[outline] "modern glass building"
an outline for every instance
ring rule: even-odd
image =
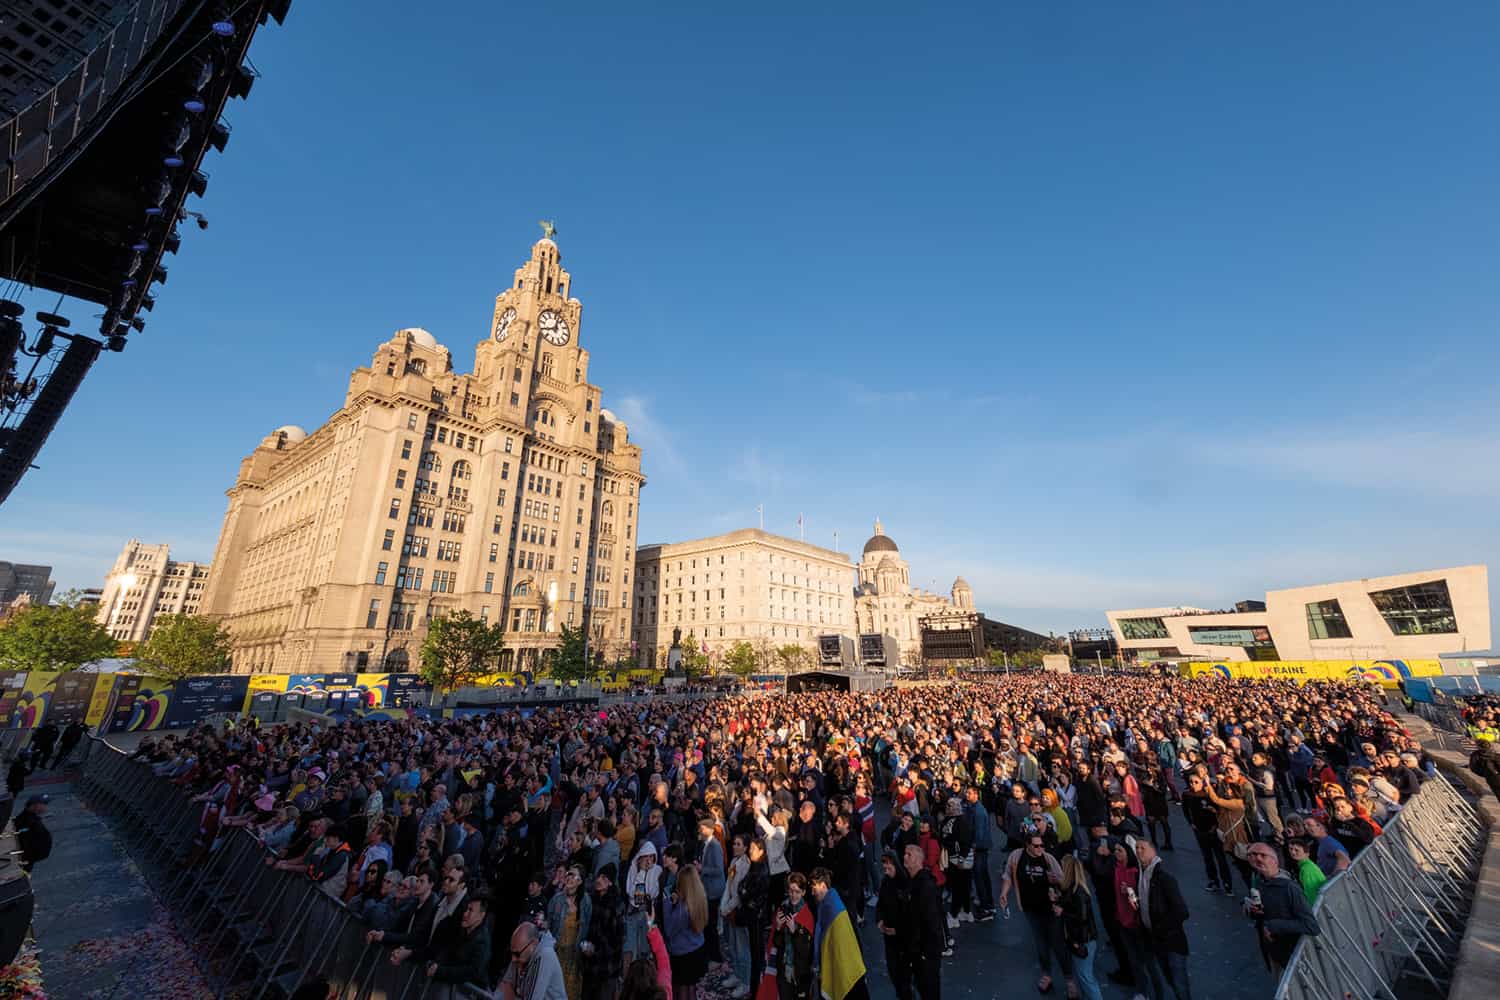
[[[1190,606],[1106,611],[1110,627],[1123,651],[1141,661],[1213,658],[1244,661],[1431,659],[1456,651],[1488,649],[1492,641],[1487,566],[1472,565],[1269,591],[1263,601],[1242,601],[1232,609],[1210,610]]]

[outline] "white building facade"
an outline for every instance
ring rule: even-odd
[[[663,668],[676,629],[705,649],[713,660],[739,641],[749,641],[763,655],[778,645],[797,644],[812,652],[818,634],[854,635],[853,567],[848,555],[756,529],[744,529],[722,535],[676,543],[647,545],[637,549],[633,631],[637,663]]]
[[[1214,611],[1191,607],[1147,608],[1105,612],[1120,647],[1142,660],[1213,659],[1230,661],[1435,659],[1445,652],[1489,649],[1491,642],[1491,619],[1486,565],[1472,565],[1269,591],[1262,602],[1243,602],[1234,610]]]
[[[900,645],[903,662],[913,664],[921,662],[922,651],[920,622],[922,618],[959,610],[974,611],[973,593],[969,585],[962,577],[956,579],[948,597],[910,586],[909,565],[901,556],[897,543],[885,531],[877,518],[872,534],[863,547],[854,599],[855,621],[858,633],[886,633],[896,638]]]
[[[164,614],[197,614],[211,573],[209,563],[171,560],[168,544],[148,545],[132,538],[124,547],[108,575],[99,602],[98,620],[115,640],[140,642],[148,638],[157,616]]]

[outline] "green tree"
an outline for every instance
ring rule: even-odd
[[[113,656],[116,650],[116,642],[96,620],[97,606],[75,602],[50,606],[30,606],[18,611],[0,624],[0,666],[7,670],[48,671],[67,671],[92,661]],[[71,592],[62,598],[65,603],[69,600]]]
[[[595,667],[586,654],[585,647],[585,635],[582,629],[562,624],[559,645],[551,662],[549,674],[552,678],[562,681],[586,681],[594,675]]]
[[[790,674],[803,669],[807,658],[806,650],[798,644],[788,643],[777,647],[775,653],[784,672]]]
[[[468,610],[459,610],[431,621],[421,648],[421,676],[438,691],[452,691],[476,679],[488,669],[504,649],[504,631],[499,623],[492,625],[474,617]]]
[[[682,651],[681,665],[684,672],[689,679],[699,679],[709,673],[710,667],[710,659],[704,645],[696,640],[692,633],[682,639],[681,647]]]
[[[742,678],[746,678],[756,672],[757,658],[755,648],[747,641],[738,641],[730,648],[725,657],[725,664],[731,672]]]
[[[151,675],[174,681],[190,676],[222,672],[228,670],[230,655],[230,635],[219,622],[205,616],[182,614],[157,615],[148,639],[137,648],[134,661],[137,668]]]

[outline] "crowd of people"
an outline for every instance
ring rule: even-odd
[[[1433,774],[1431,763],[1364,684],[1020,674],[998,681],[944,683],[858,694],[830,692],[499,712],[465,717],[256,728],[251,722],[143,742],[135,754],[202,804],[202,821],[189,863],[201,863],[239,826],[263,840],[269,863],[316,884],[368,922],[367,939],[437,982],[479,986],[509,1000],[694,1000],[706,977],[729,995],[767,1000],[863,996],[874,959],[858,936],[870,921],[896,997],[938,1000],[946,963],[964,960],[955,931],[1019,913],[1031,932],[1037,990],[1101,1000],[1100,955],[1113,957],[1112,979],[1156,1000],[1190,1000],[1190,891],[1161,865],[1161,851],[1198,849],[1207,893],[1236,894],[1268,969],[1280,970],[1301,936],[1319,933],[1311,903]],[[1172,811],[1179,811],[1195,843],[1173,845]],[[990,966],[1030,979],[1024,955]]]

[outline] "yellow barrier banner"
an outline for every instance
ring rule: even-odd
[[[1408,660],[1390,659],[1384,660],[1231,661],[1198,661],[1184,663],[1179,667],[1184,677],[1209,676],[1230,679],[1250,679],[1254,680],[1287,679],[1301,683],[1312,680],[1360,680],[1376,682],[1386,687],[1395,688],[1399,682],[1408,678],[1438,676],[1442,674],[1440,660]]]
[[[269,691],[279,694],[285,693],[290,679],[290,674],[262,673],[250,675],[246,696],[242,711],[248,712],[254,695],[260,692]]]

